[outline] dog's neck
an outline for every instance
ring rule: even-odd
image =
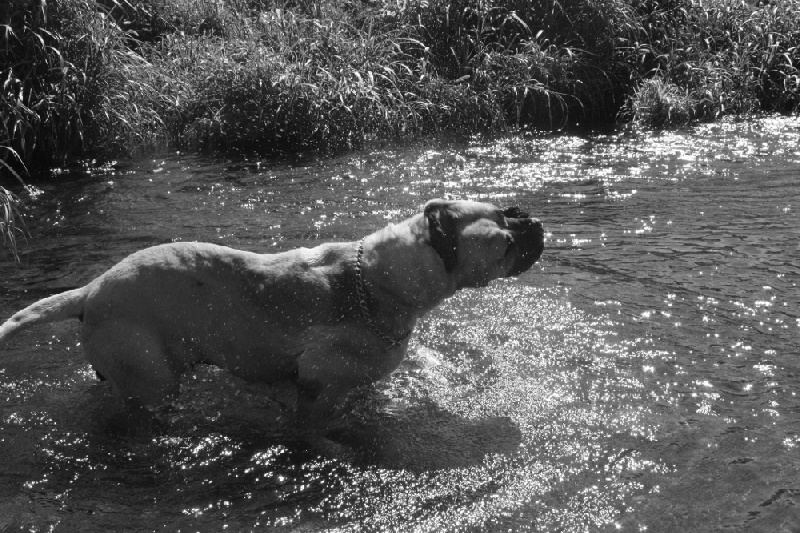
[[[456,287],[445,270],[441,258],[427,241],[427,228],[423,226],[420,216],[403,223],[388,226],[356,243],[355,250],[365,297],[359,299],[364,302],[371,320],[384,334],[393,339],[401,339],[404,343],[413,330],[417,320],[447,297],[455,293]],[[409,244],[417,247],[415,253],[396,254],[393,250],[408,249]],[[370,330],[377,334],[371,325]]]
[[[367,298],[368,298],[362,270],[362,265],[364,242],[362,238],[357,244],[357,249],[355,265],[356,279],[356,290],[359,307],[362,318],[373,334],[384,341],[392,348],[399,346],[406,342],[413,330],[413,328],[398,336],[394,336],[386,332],[378,326],[369,309]]]

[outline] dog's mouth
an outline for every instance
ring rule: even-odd
[[[506,258],[510,255],[516,256],[512,262],[512,266],[506,277],[516,276],[526,271],[540,258],[544,248],[544,230],[540,221],[537,219],[526,217],[513,219],[509,225],[514,237],[512,242],[510,242],[506,252]]]

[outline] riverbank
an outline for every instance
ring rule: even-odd
[[[371,139],[393,139],[440,133],[470,134],[520,128],[555,129],[630,120],[648,127],[668,128],[732,114],[797,111],[800,104],[800,0],[786,0],[773,4],[743,0],[580,0],[564,3],[553,0],[232,0],[149,0],[142,2],[111,0],[10,0],[0,5],[0,78],[0,185],[11,183],[28,172],[59,166],[73,158],[110,158],[160,148],[264,154],[354,148]],[[6,189],[0,189],[0,234],[13,250],[15,197]]]
[[[441,132],[475,133],[517,127],[556,129],[567,124],[603,123],[623,118],[659,128],[754,111],[796,112],[800,103],[800,0],[782,1],[775,5],[727,0],[582,0],[563,4],[552,0],[310,0],[287,4],[270,0],[150,0],[145,2],[73,0],[45,3],[38,0],[12,0],[0,8],[0,18],[7,28],[0,38],[2,146],[11,149],[26,166],[53,166],[73,157],[119,155],[155,145],[240,152],[280,152],[354,147],[371,138],[393,138]],[[14,166],[18,159],[5,149],[0,158]]]

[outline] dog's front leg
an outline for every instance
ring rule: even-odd
[[[370,358],[352,354],[350,350],[338,350],[329,348],[323,354],[305,353],[298,362],[296,424],[303,438],[315,449],[325,455],[341,456],[346,447],[332,441],[327,437],[331,432],[343,428],[342,404],[349,393],[358,387],[372,382],[382,376],[376,375],[375,365],[368,364]]]
[[[327,436],[332,432],[344,428],[343,415],[341,408],[341,404],[346,394],[336,394],[318,393],[319,388],[315,383],[312,387],[307,384],[297,386],[298,397],[296,416],[296,425],[302,438],[312,449],[325,456],[331,457],[344,458],[351,455],[351,450],[345,445],[336,442]]]

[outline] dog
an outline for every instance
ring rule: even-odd
[[[409,339],[419,318],[461,288],[486,286],[493,279],[519,275],[532,267],[544,250],[544,232],[541,222],[517,207],[503,209],[485,202],[430,200],[420,214],[377,231],[357,242],[330,243],[273,254],[258,254],[206,243],[167,243],[135,252],[83,287],[45,298],[16,313],[0,327],[0,342],[33,325],[72,318],[82,320],[81,341],[86,356],[100,379],[108,381],[114,392],[132,404],[151,408],[170,402],[178,394],[180,376],[198,363],[216,365],[247,381],[268,384],[289,384],[296,393],[296,423],[319,436],[329,431],[340,402],[352,389],[378,380],[395,370],[406,355]]]

